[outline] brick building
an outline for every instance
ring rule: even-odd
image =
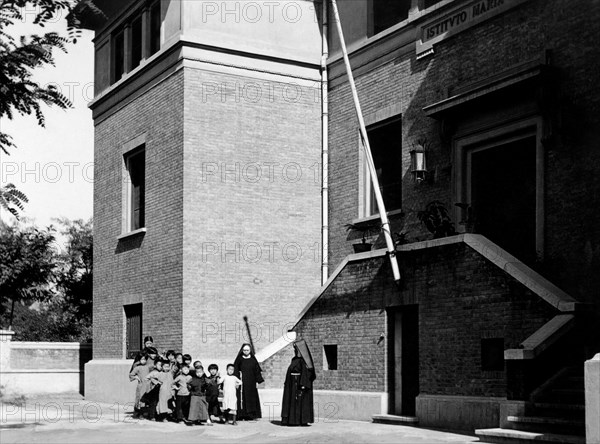
[[[228,12],[221,3],[163,1],[156,22],[162,33],[156,54],[152,54],[153,5],[137,2],[117,14],[97,35],[97,97],[92,105],[96,126],[96,259],[94,365],[106,367],[125,357],[128,311],[142,302],[143,333],[153,333],[157,342],[220,360],[233,354],[239,341],[212,327],[242,316],[288,325],[311,345],[318,369],[315,398],[322,417],[403,419],[427,426],[469,429],[503,426],[508,429],[543,426],[560,433],[580,434],[583,361],[598,350],[597,318],[600,306],[599,152],[600,107],[598,21],[600,2],[580,0],[431,0],[341,0],[339,9],[382,191],[394,233],[398,233],[397,257],[403,279],[395,284],[379,232],[366,232],[373,251],[352,253],[363,229],[379,223],[331,8],[308,1],[278,3],[283,19],[261,2],[243,2]],[[297,244],[304,249],[319,242],[324,261],[303,255],[294,265],[251,260],[227,261],[235,253],[221,251],[222,242],[263,243]],[[240,163],[240,176],[259,155],[261,164],[298,165],[310,180],[239,181],[234,186],[222,178],[221,162]],[[286,342],[262,336],[257,343],[270,388],[279,389],[291,351]],[[135,201],[135,169],[127,166],[141,145],[145,148],[145,232],[128,229],[137,216],[126,200]],[[429,202],[438,202],[430,216],[443,216],[459,234],[435,239],[418,218]],[[150,31],[140,31],[143,58],[129,53],[138,8]],[[314,174],[322,158],[326,167],[316,181]],[[114,58],[116,48],[124,47],[124,62]],[[214,208],[208,214],[203,204],[209,197]],[[129,171],[133,187],[120,181]],[[563,418],[548,425],[545,415]],[[242,81],[246,88],[222,87]],[[126,75],[116,81],[115,66]],[[324,84],[327,101],[318,93]],[[321,274],[328,278],[319,291]]]
[[[111,381],[120,380],[145,335],[152,335],[160,350],[182,350],[205,361],[223,365],[232,360],[246,338],[243,316],[248,316],[257,349],[262,348],[291,327],[290,323],[320,286],[321,186],[314,176],[320,160],[321,105],[319,97],[321,32],[311,2],[295,3],[286,9],[276,8],[271,16],[256,17],[254,9],[238,6],[222,11],[212,2],[170,1],[101,2],[109,21],[89,24],[96,28],[95,98],[91,105],[95,126],[94,358],[86,371],[88,397],[112,401],[129,399],[130,384],[111,388]],[[292,30],[287,30],[287,17],[298,17]]]

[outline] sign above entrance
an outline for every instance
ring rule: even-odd
[[[434,52],[432,50],[434,45],[452,36],[486,20],[496,16],[529,0],[477,0],[468,2],[449,10],[434,18],[426,22],[418,28],[417,41],[417,56],[423,57]]]

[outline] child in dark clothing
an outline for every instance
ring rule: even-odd
[[[147,420],[155,420],[157,413],[157,408],[159,400],[160,385],[156,379],[162,371],[162,361],[159,360],[155,362],[154,369],[145,377],[151,385],[146,394],[142,397],[142,401],[143,401],[148,405],[147,416]]]
[[[176,422],[187,421],[190,407],[190,392],[187,385],[191,382],[192,378],[189,374],[189,366],[183,365],[181,370],[181,374],[173,381],[173,389],[177,390],[176,401]]]
[[[190,409],[188,418],[191,423],[201,423],[206,422],[206,425],[213,425],[213,424],[208,414],[208,406],[206,400],[205,392],[207,386],[203,368],[201,366],[196,368],[196,374],[188,384],[191,397],[190,402]]]
[[[214,364],[210,364],[208,368],[209,372],[209,376],[206,379],[207,386],[206,391],[206,398],[208,406],[208,415],[214,420],[219,420],[220,422],[224,422],[223,416],[221,411],[218,396],[219,398],[219,390],[221,386],[218,380],[219,378],[218,365]]]

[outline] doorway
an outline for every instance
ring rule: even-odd
[[[388,329],[390,341],[389,346],[390,377],[389,386],[389,410],[391,414],[407,416],[415,416],[416,397],[419,393],[419,334],[418,305],[409,305],[388,310]]]
[[[470,150],[468,154],[469,188],[468,186],[469,198],[475,217],[475,230],[524,262],[532,263],[536,258],[536,136],[529,136],[501,144]]]

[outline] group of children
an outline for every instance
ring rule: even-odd
[[[213,421],[237,425],[236,417],[237,409],[237,389],[242,385],[242,381],[234,375],[234,364],[227,364],[227,375],[221,376],[217,364],[209,364],[207,376],[199,360],[192,363],[192,357],[187,354],[177,353],[171,350],[167,351],[163,358],[152,345],[151,338],[145,338],[145,349],[136,357],[129,376],[131,381],[137,381],[134,415],[138,418],[161,421],[169,420],[189,425],[198,424],[213,425]],[[222,407],[219,398],[222,393]]]

